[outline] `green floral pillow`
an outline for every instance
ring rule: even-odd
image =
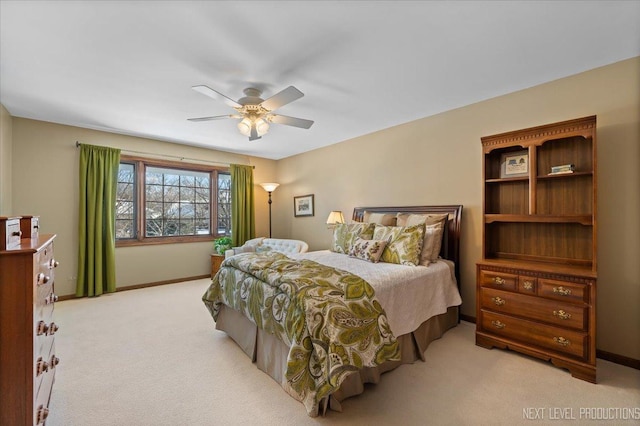
[[[420,263],[420,256],[424,238],[425,224],[403,227],[397,227],[376,225],[373,237],[374,240],[384,240],[388,241],[387,245],[382,255],[381,261],[391,263],[415,266]]]
[[[350,249],[349,256],[368,261],[374,263],[378,263],[387,244],[387,240],[365,240],[358,237]]]
[[[349,254],[352,246],[358,237],[365,240],[371,240],[373,236],[374,230],[376,225],[372,223],[353,223],[351,224],[337,224],[334,230],[332,246],[331,251],[344,254]]]

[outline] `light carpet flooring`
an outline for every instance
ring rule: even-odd
[[[550,364],[507,351],[483,349],[474,345],[474,324],[463,322],[428,347],[426,361],[404,366],[384,375],[378,385],[367,385],[366,393],[343,402],[343,412],[329,412],[326,417],[309,418],[302,404],[289,396],[268,376],[256,368],[230,338],[218,330],[200,298],[211,281],[205,279],[56,303],[54,320],[61,326],[56,338],[56,353],[61,361],[57,369],[47,426],[138,425],[393,425],[638,424],[638,420],[615,419],[594,421],[581,418],[587,410],[596,415],[611,415],[609,408],[631,409],[640,414],[640,371],[598,359],[598,384],[594,385],[571,377],[569,373]],[[573,416],[576,420],[559,420],[561,416]]]

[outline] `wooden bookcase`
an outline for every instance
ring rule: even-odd
[[[596,176],[596,116],[577,119],[489,136],[482,138],[483,158],[483,223],[482,260],[477,263],[477,313],[476,344],[485,347],[507,348],[550,361],[555,365],[569,370],[573,376],[596,383],[596,317],[595,313],[597,269]],[[551,174],[552,167],[573,164],[573,170],[568,173]]]

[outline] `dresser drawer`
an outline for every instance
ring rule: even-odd
[[[486,288],[481,288],[481,307],[484,309],[517,316],[523,318],[537,320],[563,327],[573,328],[579,330],[587,330],[588,308],[584,306],[543,299],[538,297],[525,295]]]
[[[567,302],[578,303],[589,303],[589,286],[565,281],[546,279],[539,279],[539,288],[538,295],[544,297],[555,299]]]
[[[480,285],[483,287],[488,287],[516,291],[517,287],[518,279],[518,275],[506,273],[481,270],[479,280],[480,278]]]
[[[46,360],[48,366],[48,370],[40,375],[37,385],[35,393],[34,415],[34,419],[37,419],[38,414],[38,410],[41,410],[40,417],[48,413],[48,408],[53,384],[55,380],[56,366],[59,361],[54,352],[54,348],[52,348],[50,356]],[[46,417],[41,420],[46,420]]]
[[[534,295],[537,293],[537,278],[535,277],[523,275],[518,275],[518,292],[525,294]]]
[[[53,345],[55,335],[59,328],[55,321],[47,322],[40,320],[35,323],[34,325],[36,332],[36,336],[34,340],[34,354],[36,358],[41,356],[46,358],[49,354],[50,350]]]
[[[35,303],[34,314],[34,318],[37,320],[42,319],[46,321],[50,318],[53,311],[53,307],[57,298],[53,292],[53,282],[50,281],[44,284],[36,286],[34,305]]]
[[[483,309],[481,312],[482,318],[481,323],[482,329],[490,333],[527,344],[533,344],[560,353],[573,356],[584,360],[588,356],[587,349],[588,334],[551,326],[543,325],[526,320],[488,311]]]

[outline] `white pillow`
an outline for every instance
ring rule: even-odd
[[[442,246],[442,242],[444,231],[444,227],[448,218],[448,214],[410,214],[398,213],[397,219],[398,226],[411,226],[419,224],[425,224],[424,240],[420,260],[420,265],[428,265],[432,262],[437,261]]]
[[[256,238],[249,240],[246,241],[243,246],[251,246],[255,248],[256,247],[259,245],[261,245],[265,237],[259,237],[257,238]]]
[[[234,255],[237,254],[251,252],[256,252],[256,246],[252,245],[244,245],[240,247],[233,247],[233,251]]]

